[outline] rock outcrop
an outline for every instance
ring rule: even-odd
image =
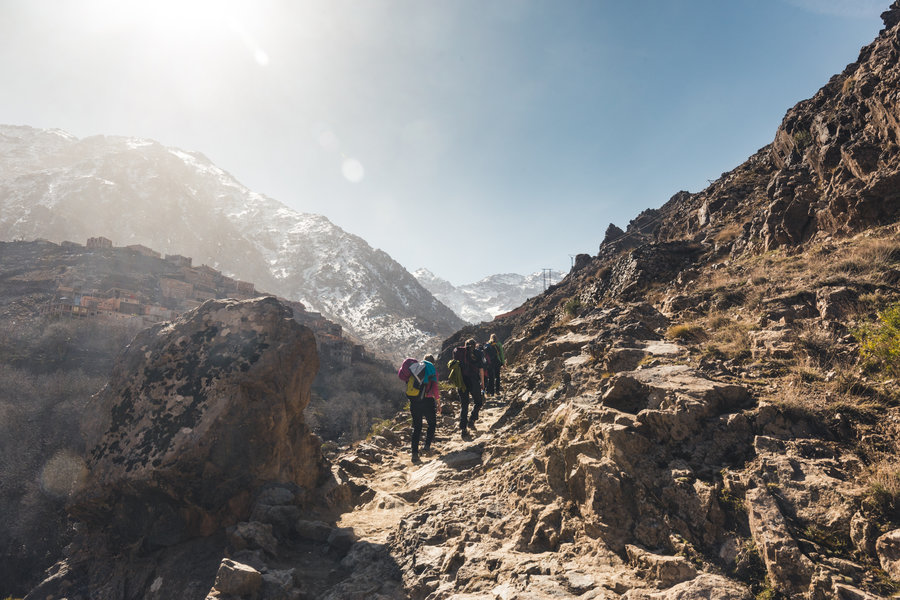
[[[188,536],[203,535],[246,516],[250,499],[247,492],[271,481],[290,482],[313,490],[321,472],[318,442],[304,425],[302,413],[309,401],[309,386],[319,365],[312,333],[294,322],[288,309],[271,297],[252,301],[210,301],[175,322],[151,328],[136,336],[105,389],[96,397],[106,421],[97,424],[102,433],[91,447],[88,467],[90,474],[84,493],[74,500],[71,511],[88,519],[112,499],[151,491],[170,497],[185,520],[180,529]]]
[[[274,485],[293,490],[290,503],[298,514],[312,513],[321,500],[320,486],[327,478],[317,439],[303,422],[303,410],[309,402],[310,387],[319,364],[313,333],[293,320],[290,310],[272,297],[245,301],[209,301],[171,323],[157,325],[138,334],[119,361],[108,385],[95,397],[101,418],[83,426],[88,435],[87,477],[67,508],[80,529],[71,556],[28,597],[143,598],[149,593],[192,598],[188,590],[209,592],[227,544],[226,529],[238,527],[236,536],[259,540],[238,525],[249,520],[262,490]]]

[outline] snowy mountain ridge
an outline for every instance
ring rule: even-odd
[[[473,283],[455,286],[450,282],[435,275],[427,269],[421,268],[413,273],[414,277],[439,300],[450,308],[465,321],[475,324],[493,320],[496,316],[510,311],[518,307],[529,298],[544,292],[543,274],[539,272],[528,275],[510,273],[492,275]]]
[[[188,152],[145,139],[97,136],[80,139],[60,131],[0,125],[0,240],[45,238],[54,241],[81,241],[101,235],[119,245],[142,244],[162,252],[193,257],[194,264],[207,264],[241,280],[254,282],[258,288],[297,301],[341,325],[373,351],[395,356],[431,348],[465,324],[385,252],[372,248],[364,240],[337,227],[324,216],[297,212],[277,201],[250,190],[198,152]]]

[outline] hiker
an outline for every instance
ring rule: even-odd
[[[410,374],[407,380],[407,388],[406,393],[409,401],[412,420],[411,449],[411,459],[414,464],[420,463],[419,452],[419,444],[421,437],[423,416],[427,424],[425,442],[422,448],[422,454],[430,455],[436,427],[436,416],[440,411],[440,391],[433,356],[429,354],[425,356],[423,361],[410,363],[408,369]]]
[[[482,395],[484,399],[493,395],[493,391],[489,388],[489,375],[492,369],[492,359],[488,352],[488,344],[486,343],[479,346],[479,350],[481,350],[483,359],[482,366]]]
[[[491,334],[488,343],[485,344],[484,351],[489,363],[485,374],[485,388],[487,395],[492,396],[500,394],[500,376],[501,368],[505,363],[505,358],[502,345],[497,339],[496,334]]]
[[[460,388],[459,393],[461,405],[460,416],[460,429],[463,439],[469,439],[468,427],[474,429],[483,400],[482,394],[483,380],[483,354],[474,339],[469,338],[464,345],[453,350],[453,359],[459,362],[464,388]],[[473,406],[471,416],[467,415],[470,398]]]
[[[462,376],[461,365],[459,360],[455,359],[451,359],[447,364],[448,372],[448,382],[450,386],[456,389],[461,404],[462,402],[462,394],[466,392],[466,386]]]

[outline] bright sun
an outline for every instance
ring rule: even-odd
[[[220,43],[233,42],[235,38],[240,40],[257,63],[261,66],[269,65],[269,56],[243,26],[246,10],[253,10],[253,4],[245,2],[239,3],[220,0],[96,0],[85,5],[85,15],[97,29],[128,28],[140,32],[151,43],[164,44],[166,48],[190,52],[196,48],[213,47]]]

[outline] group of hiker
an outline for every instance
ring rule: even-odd
[[[460,404],[459,426],[462,439],[472,439],[468,429],[475,430],[480,410],[484,402],[484,398],[499,395],[501,385],[500,376],[502,367],[506,361],[502,345],[493,333],[486,344],[479,345],[474,338],[467,339],[463,346],[455,347],[447,365],[449,385],[456,389]],[[413,463],[420,463],[419,446],[421,439],[423,420],[427,423],[422,455],[431,455],[436,425],[436,416],[441,413],[440,390],[434,356],[428,353],[421,362],[411,357],[404,360],[398,372],[400,379],[406,382],[406,394],[409,402],[412,419],[411,454]],[[473,408],[469,414],[470,403]]]

